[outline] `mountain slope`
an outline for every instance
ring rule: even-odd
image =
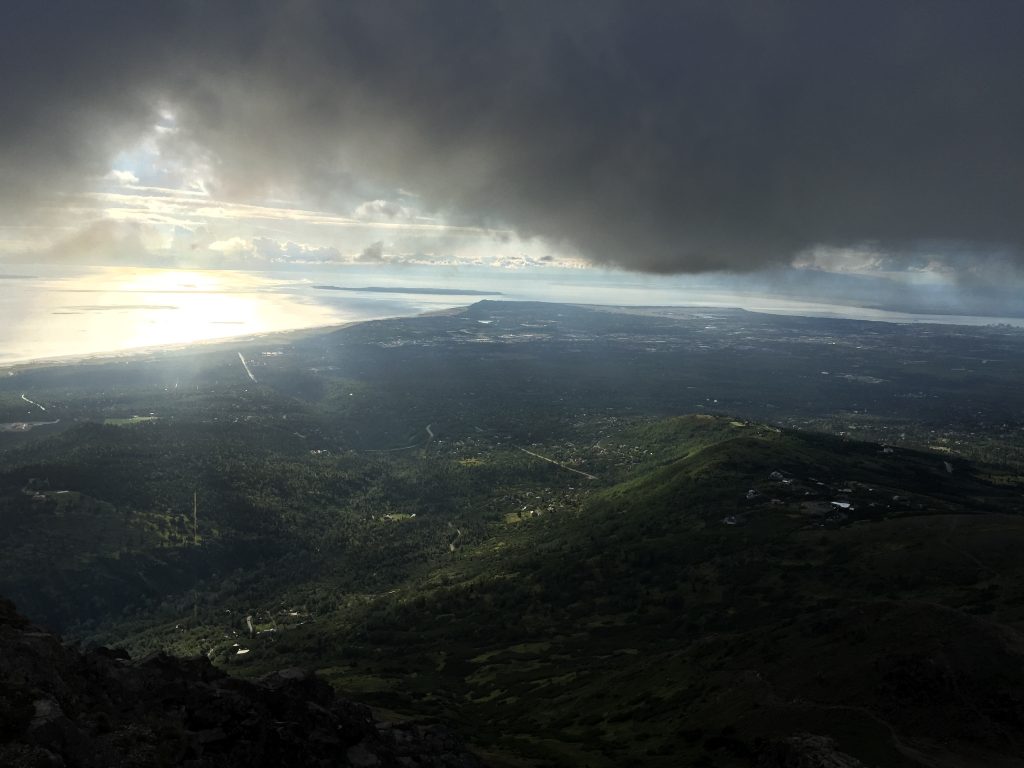
[[[534,454],[558,458],[557,466],[490,437],[381,458],[351,453],[325,456],[285,445],[236,469],[223,441],[209,444],[226,454],[206,496],[222,530],[198,547],[185,537],[150,552],[170,564],[173,552],[203,558],[221,571],[182,599],[153,594],[163,605],[103,624],[102,640],[124,642],[136,656],[161,647],[186,656],[200,652],[237,675],[254,679],[287,666],[311,667],[343,694],[368,702],[386,719],[427,715],[448,721],[496,766],[749,765],[942,766],[1020,765],[1024,592],[1022,486],[1011,470],[975,465],[951,456],[793,431],[702,414],[653,422],[584,424],[597,435],[530,447]],[[45,470],[19,469],[11,493],[24,506],[23,525],[85,515],[105,537],[112,521],[105,506],[60,508],[69,495],[43,489],[38,504],[21,489],[29,476],[65,480],[56,455]],[[255,534],[287,553],[266,548],[236,568],[221,552]],[[101,430],[98,436],[122,452],[159,428],[147,423],[124,437]],[[127,570],[138,560],[113,539],[110,563]],[[218,486],[226,499],[246,497],[247,502],[216,504]],[[582,467],[601,479],[582,480],[572,467]]]
[[[482,765],[442,727],[375,722],[368,708],[337,697],[325,682],[296,668],[279,671],[252,683],[230,678],[203,658],[188,660],[157,654],[132,663],[125,654],[102,649],[84,653],[62,646],[58,638],[39,629],[17,614],[10,603],[0,599],[0,764],[13,768],[48,766],[95,768],[115,766],[296,766],[446,766],[465,768]]]
[[[950,471],[941,456],[753,426],[721,419],[691,418],[649,427],[649,462],[640,476],[594,494],[578,515],[550,515],[511,524],[418,581],[335,617],[331,625],[282,635],[271,653],[320,663],[336,686],[357,686],[371,703],[403,712],[433,705],[467,725],[497,764],[771,765],[798,747],[829,744],[852,761],[885,766],[1017,765],[1024,734],[1024,613],[1020,599],[1024,570],[1015,554],[1024,543],[1020,488],[991,483],[983,470],[957,461]]]

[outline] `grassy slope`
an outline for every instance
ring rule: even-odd
[[[762,742],[804,731],[829,735],[869,765],[999,765],[1000,756],[1020,752],[1024,574],[1017,555],[1024,540],[1020,478],[939,455],[787,431],[707,415],[641,424],[600,439],[614,455],[599,471],[609,486],[552,496],[549,486],[580,481],[510,449],[465,461],[368,460],[349,454],[312,458],[287,428],[247,424],[177,435],[172,425],[154,422],[127,427],[84,427],[69,436],[73,447],[89,436],[88,453],[68,462],[52,442],[23,454],[31,463],[12,476],[8,515],[25,524],[46,514],[46,534],[67,545],[67,526],[109,543],[113,556],[95,562],[57,557],[68,577],[54,584],[69,595],[132,588],[134,577],[151,581],[155,601],[176,580],[210,566],[231,573],[231,556],[247,558],[215,591],[200,595],[200,614],[183,598],[162,613],[122,620],[115,628],[138,652],[165,644],[185,654],[214,647],[214,658],[245,675],[296,664],[317,668],[341,690],[400,715],[436,714],[458,723],[496,765],[748,765]],[[205,508],[220,509],[227,542],[278,541],[288,557],[185,546],[125,552],[150,540],[189,535],[187,521],[158,513],[187,476],[203,467],[220,479],[203,493]],[[155,511],[135,514],[130,531],[113,505],[65,493],[37,504],[19,490],[23,476],[48,476],[57,487],[79,487],[120,504],[149,493]],[[123,466],[143,448],[167,472],[135,489]],[[444,521],[463,508],[475,527],[453,558],[437,558],[451,534]],[[41,542],[26,536],[11,541],[25,579]],[[551,500],[556,512],[533,518],[504,510]],[[243,617],[260,604],[256,628],[277,631],[247,639]],[[835,499],[854,505],[850,519],[825,518]],[[387,507],[398,522],[363,519]],[[231,645],[240,640],[252,651],[236,659]]]
[[[492,537],[391,593],[352,603],[325,625],[283,634],[274,644],[256,648],[251,671],[292,661],[320,667],[337,686],[401,714],[428,710],[457,719],[498,765],[748,764],[761,741],[804,731],[834,736],[842,749],[873,765],[1010,765],[1024,739],[1023,569],[1015,556],[1024,540],[1019,488],[993,485],[970,466],[958,464],[949,473],[938,455],[910,452],[882,453],[879,447],[704,418],[688,418],[640,428],[632,437],[650,445],[645,473],[593,496],[581,514],[547,517],[501,528]],[[807,498],[821,505],[836,497],[853,500],[860,521],[825,523],[807,513]],[[790,485],[767,479],[774,469],[788,474]],[[738,518],[740,525],[723,525],[726,515]]]

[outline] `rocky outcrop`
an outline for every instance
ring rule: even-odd
[[[0,765],[12,768],[95,768],[159,766],[184,766],[224,768],[270,766],[353,766],[358,768],[425,767],[477,768],[483,764],[466,750],[452,733],[440,725],[376,722],[368,707],[338,697],[328,683],[301,669],[286,669],[252,682],[229,677],[204,658],[180,659],[161,653],[133,661],[123,652],[101,649],[83,652],[63,646],[59,638],[43,631],[16,613],[12,604],[0,598]]]
[[[865,768],[864,764],[855,758],[838,750],[836,742],[828,737],[803,733],[761,745],[756,768]]]

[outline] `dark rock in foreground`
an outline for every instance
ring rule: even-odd
[[[255,683],[229,677],[204,658],[182,659],[158,653],[134,662],[121,652],[102,649],[86,652],[64,647],[56,636],[45,632],[18,615],[10,602],[0,599],[0,765],[10,768],[95,768],[158,766],[354,766],[361,768],[409,766],[476,768],[483,765],[443,726],[375,722],[368,707],[340,698],[326,682],[303,670],[289,669],[266,676]]]
[[[864,764],[855,758],[839,751],[834,740],[830,738],[808,734],[800,734],[762,745],[756,768],[865,768]]]

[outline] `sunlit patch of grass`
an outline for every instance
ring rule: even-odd
[[[136,416],[138,415],[125,418],[108,418],[104,419],[104,424],[111,426],[128,426],[136,424],[154,421],[158,420],[161,417],[155,416]]]

